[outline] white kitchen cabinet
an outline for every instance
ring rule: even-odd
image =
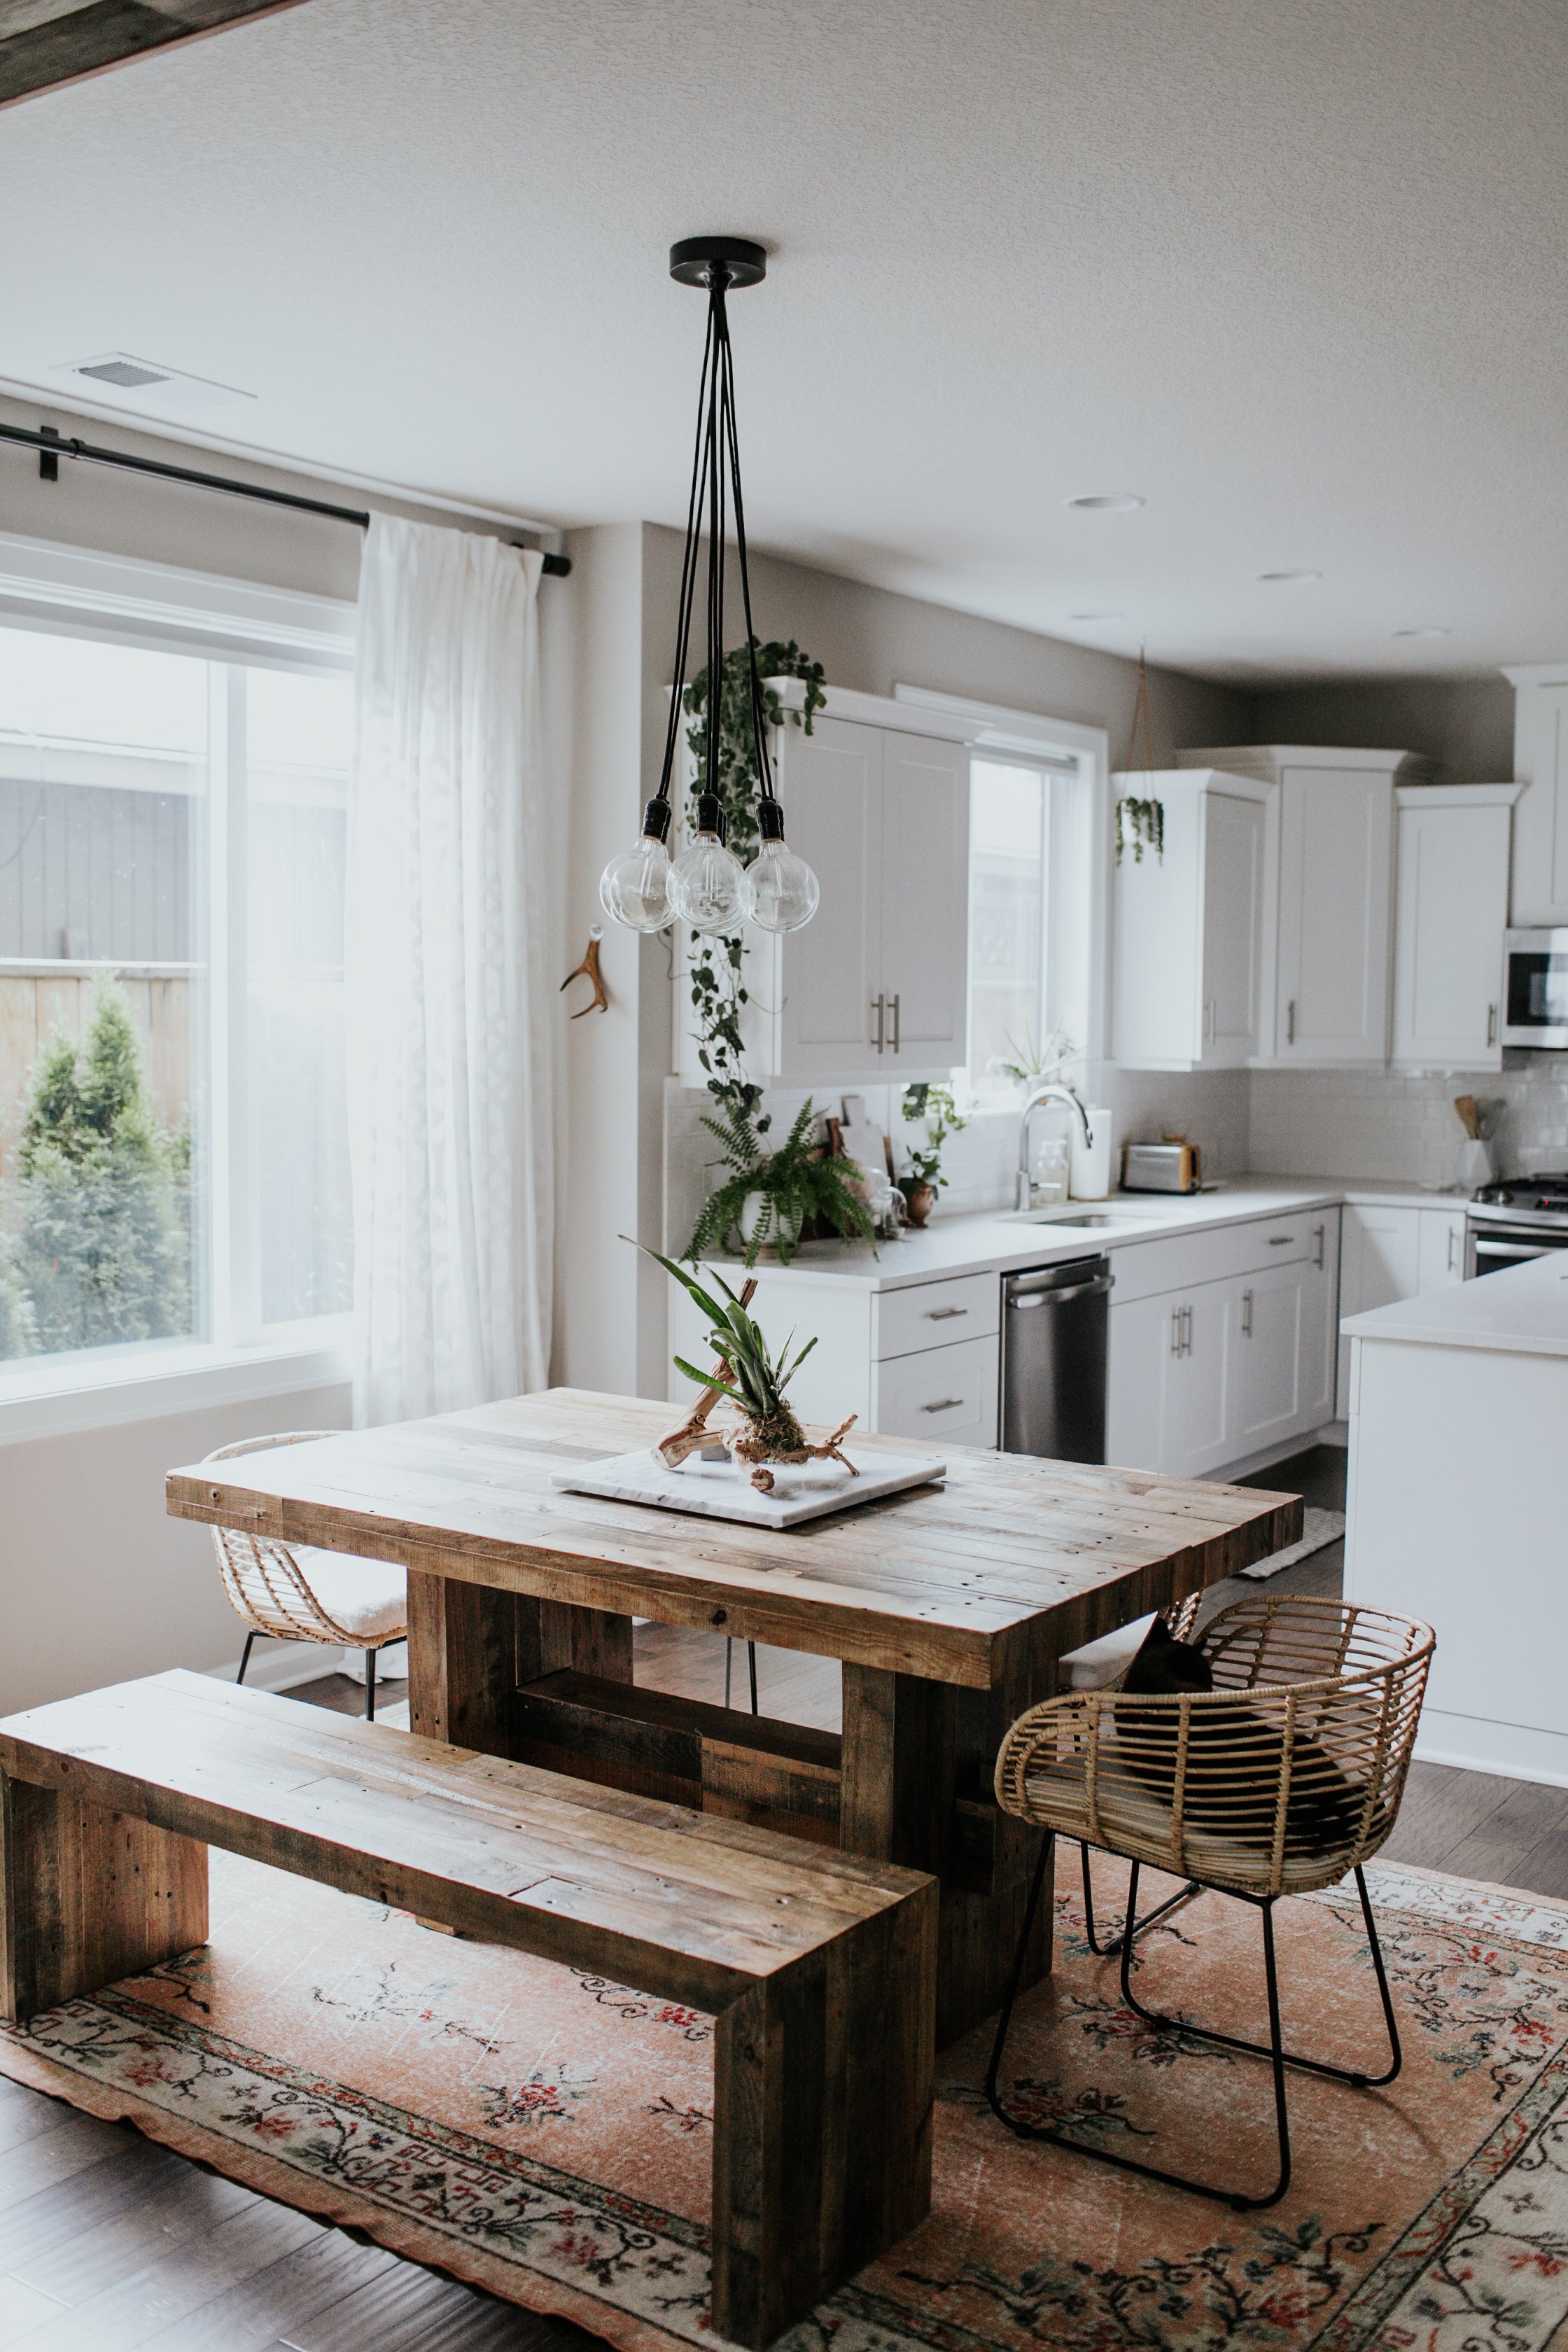
[[[1548,927],[1568,924],[1568,661],[1510,667],[1504,671],[1516,692],[1514,778],[1523,788],[1515,811],[1511,866],[1511,925],[1516,928]]]
[[[1173,1476],[1195,1477],[1231,1460],[1229,1378],[1236,1303],[1233,1284],[1212,1283],[1111,1307],[1106,1454],[1112,1464],[1159,1470]]]
[[[1311,1253],[1301,1270],[1302,1289],[1299,1398],[1302,1426],[1308,1430],[1321,1428],[1336,1417],[1338,1327],[1340,1310],[1342,1211],[1338,1206],[1315,1213],[1309,1223]]]
[[[1259,1051],[1268,786],[1215,771],[1114,776],[1113,794],[1156,795],[1164,810],[1163,858],[1146,849],[1141,861],[1128,849],[1115,871],[1111,1055],[1125,1067],[1178,1069],[1245,1066]]]
[[[1419,1222],[1417,1257],[1417,1293],[1421,1295],[1459,1286],[1464,1279],[1465,1216],[1462,1210],[1422,1210],[1416,1213]]]
[[[1397,791],[1395,959],[1394,1058],[1402,1064],[1472,1070],[1500,1069],[1504,931],[1507,927],[1511,814],[1522,788],[1516,784],[1455,787],[1400,787]]]
[[[1231,1391],[1225,1460],[1236,1460],[1275,1444],[1300,1431],[1304,1274],[1300,1264],[1267,1267],[1227,1286],[1233,1309]]]
[[[1430,776],[1431,761],[1414,754],[1310,746],[1251,745],[1183,751],[1176,757],[1183,770],[1215,767],[1274,786],[1265,852],[1261,1065],[1276,1066],[1347,1066],[1384,1064],[1389,1053],[1393,916],[1394,793],[1396,782],[1420,784]]]
[[[943,1077],[965,1058],[967,1040],[969,750],[973,725],[925,710],[832,690],[811,734],[787,724],[776,737],[776,776],[790,844],[814,866],[821,885],[821,903],[810,925],[781,940],[747,933],[747,984],[765,1032],[752,1058],[757,1073],[784,1080],[895,1082]],[[778,683],[786,701],[798,700],[801,689],[794,681]]]
[[[882,1361],[876,1366],[873,1419],[877,1432],[922,1442],[994,1447],[997,1441],[999,1339],[995,1333]]]
[[[1465,1216],[1462,1206],[1416,1209],[1411,1206],[1350,1203],[1343,1207],[1339,1319],[1458,1284],[1463,1281]],[[1348,1418],[1351,1341],[1340,1340],[1336,1403],[1337,1418]]]

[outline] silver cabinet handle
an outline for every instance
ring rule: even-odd
[[[1287,1039],[1289,1045],[1293,1045],[1296,1038],[1296,1000],[1289,1000],[1288,1003]]]
[[[876,1016],[876,1034],[872,1041],[878,1053],[881,1054],[884,1050],[885,1032],[885,997],[880,993],[869,1001]]]
[[[1326,1227],[1322,1224],[1319,1224],[1310,1229],[1316,1246],[1312,1262],[1317,1268],[1324,1268],[1325,1263]]]
[[[1451,1274],[1455,1271],[1455,1246],[1458,1236],[1458,1228],[1450,1223],[1447,1237],[1447,1271]]]
[[[893,1029],[891,1043],[891,1049],[897,1055],[900,1049],[900,995],[895,992],[890,1000],[892,1013]]]
[[[1253,1308],[1254,1294],[1251,1288],[1243,1290],[1241,1301],[1242,1311],[1241,1319],[1241,1332],[1244,1337],[1250,1338],[1253,1334]]]
[[[1193,1350],[1193,1341],[1192,1337],[1194,1309],[1188,1305],[1183,1307],[1184,1329],[1184,1353],[1190,1355]]]
[[[923,1404],[919,1408],[923,1412],[933,1413],[955,1408],[963,1404],[964,1400],[958,1397],[951,1397]]]
[[[1183,1353],[1182,1339],[1184,1309],[1179,1307],[1172,1312],[1172,1338],[1171,1353],[1178,1358]]]
[[[1487,1044],[1489,1048],[1497,1043],[1498,1007],[1495,1003],[1488,1006],[1488,1021]]]
[[[966,1317],[970,1310],[964,1307],[952,1306],[933,1310],[925,1310],[925,1319],[939,1320]]]

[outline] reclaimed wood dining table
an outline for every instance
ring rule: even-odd
[[[1018,1714],[1056,1692],[1058,1660],[1082,1643],[1252,1565],[1301,1535],[1301,1501],[1284,1494],[975,1449],[948,1448],[942,1480],[783,1531],[563,1491],[552,1473],[651,1444],[670,1426],[671,1407],[645,1400],[559,1389],[414,1422],[361,1430],[170,1472],[168,1512],[271,1539],[398,1561],[407,1570],[411,1728],[424,1736],[734,1817],[934,1874],[942,1883],[937,2035],[944,2045],[999,2006],[1019,1932],[1040,1832],[998,1811],[991,1785],[997,1747]],[[633,1618],[707,1630],[840,1661],[843,1728],[839,1736],[637,1687],[633,1673]],[[1050,1968],[1050,1906],[1042,1906],[1026,1963],[1026,1982]],[[908,1441],[864,1436],[856,1450],[908,1454]]]

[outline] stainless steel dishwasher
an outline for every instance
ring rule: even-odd
[[[1100,1255],[1002,1277],[1001,1450],[1057,1459],[1099,1464],[1105,1460],[1109,1300],[1113,1280],[1108,1257]]]

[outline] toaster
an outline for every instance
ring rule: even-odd
[[[1199,1147],[1187,1143],[1126,1143],[1123,1149],[1121,1184],[1124,1191],[1192,1192],[1200,1190],[1202,1181],[1201,1153]]]

